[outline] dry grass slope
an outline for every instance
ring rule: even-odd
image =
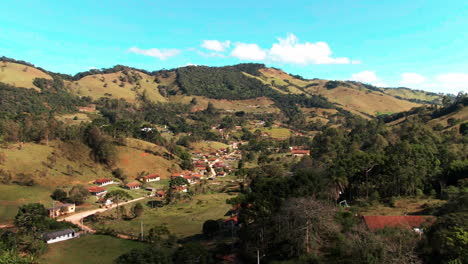
[[[6,83],[17,87],[32,88],[32,89],[41,90],[33,84],[34,78],[39,78],[52,79],[51,76],[35,68],[28,66],[20,64],[9,62],[0,62],[0,82]]]
[[[154,82],[154,77],[141,72],[135,71],[129,71],[129,75],[139,76],[140,80],[132,83],[124,79],[127,77],[122,71],[114,73],[90,75],[84,77],[77,81],[70,82],[66,80],[66,85],[71,88],[74,93],[81,96],[89,96],[95,99],[102,97],[121,98],[131,102],[136,102],[138,97],[144,93],[146,93],[147,98],[155,102],[166,102],[166,98],[159,93],[158,84]]]

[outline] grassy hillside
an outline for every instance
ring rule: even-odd
[[[194,110],[206,108],[208,101],[212,101],[215,107],[229,111],[239,111],[265,113],[279,112],[278,101],[282,101],[273,93],[284,94],[305,95],[309,97],[321,95],[337,106],[356,114],[363,116],[374,116],[404,111],[422,105],[414,102],[438,102],[440,95],[402,88],[394,89],[369,89],[364,85],[353,82],[337,82],[317,79],[307,80],[300,77],[288,74],[278,69],[268,68],[261,64],[240,64],[235,66],[217,67],[191,66],[168,71],[160,71],[153,74],[122,66],[103,71],[98,71],[80,74],[65,81],[65,85],[75,94],[82,96],[89,96],[95,99],[102,97],[117,98],[122,98],[130,102],[137,102],[138,98],[144,97],[155,102],[178,102],[189,103],[193,97],[197,98],[198,103],[194,106]],[[18,86],[36,88],[32,83],[36,77],[51,79],[49,75],[32,67],[11,62],[1,62],[0,82],[4,82]],[[323,105],[325,103],[316,100],[315,102]]]
[[[420,106],[420,104],[402,100],[379,91],[368,89],[355,83],[341,82],[332,82],[325,80],[316,79],[310,80],[304,80],[298,79],[280,70],[268,68],[259,71],[263,74],[258,78],[263,80],[265,84],[270,84],[278,90],[284,93],[305,94],[318,94],[323,96],[340,107],[353,113],[361,115],[364,114],[376,116],[381,114],[392,113],[409,110],[414,107]]]
[[[73,264],[85,263],[92,264],[111,264],[119,256],[132,250],[133,249],[146,247],[147,244],[139,242],[128,240],[102,235],[88,235],[82,237],[62,242],[49,245],[47,251],[40,259],[40,263],[57,264],[64,264],[62,263]]]
[[[34,78],[39,78],[52,79],[52,77],[42,71],[32,67],[21,64],[10,62],[0,61],[0,82],[6,83],[17,87],[32,88],[37,90],[41,90],[33,84]]]
[[[65,81],[66,85],[76,94],[82,96],[89,96],[95,99],[102,97],[117,98],[122,98],[130,102],[136,102],[139,97],[144,95],[148,99],[155,102],[166,102],[166,99],[159,93],[158,84],[154,82],[154,77],[144,73],[133,70],[128,70],[126,71],[120,71],[113,73],[96,74],[86,76],[76,81]]]
[[[178,236],[186,237],[202,233],[202,225],[207,220],[227,219],[224,215],[233,207],[225,203],[226,199],[233,198],[235,194],[218,193],[213,194],[206,194],[194,196],[192,200],[164,206],[161,208],[151,208],[145,205],[143,215],[135,219],[129,221],[118,219],[106,219],[101,222],[93,224],[94,228],[111,227],[119,232],[136,235],[140,234],[141,221],[143,221],[146,230],[156,225],[166,224],[169,230]],[[113,214],[112,210],[104,213],[104,215]]]
[[[275,106],[274,102],[270,99],[266,97],[260,97],[251,99],[239,100],[214,99],[201,96],[193,96],[177,95],[169,97],[170,102],[174,102],[188,104],[194,98],[196,98],[197,104],[192,107],[192,111],[202,110],[206,109],[209,102],[213,104],[215,108],[224,110],[228,112],[244,111],[250,113],[276,113],[281,112],[279,108]]]
[[[440,104],[443,96],[442,94],[439,94],[417,90],[410,89],[408,88],[401,87],[399,88],[384,88],[382,89],[384,93],[397,97],[399,97],[403,99],[415,100],[423,102],[428,102],[438,104]]]
[[[4,160],[0,166],[1,173],[9,173],[12,177],[10,184],[0,184],[0,223],[11,222],[19,206],[31,202],[39,202],[47,205],[51,203],[50,195],[55,188],[62,188],[66,189],[77,184],[88,186],[97,178],[112,178],[111,170],[105,166],[91,160],[90,149],[86,146],[79,142],[68,143],[59,141],[51,141],[49,145],[26,143],[22,145],[14,144],[0,150]],[[143,141],[135,139],[127,139],[124,146],[118,146],[118,160],[117,167],[121,168],[131,181],[138,173],[143,171],[160,174],[163,178],[169,176],[172,170],[180,170],[177,159],[167,159],[163,156],[171,156],[165,148]],[[34,181],[33,186],[21,186],[14,182],[27,182],[29,179]]]

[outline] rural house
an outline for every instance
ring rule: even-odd
[[[77,237],[77,236],[76,232],[72,229],[65,229],[63,230],[62,230],[51,232],[44,233],[42,236],[43,238],[48,244],[62,241],[70,239]]]
[[[49,217],[54,218],[63,215],[75,212],[75,204],[67,203],[63,204],[58,204],[51,208],[48,208],[49,216]]]
[[[141,185],[142,184],[136,181],[133,182],[131,182],[125,185],[125,189],[126,188],[130,190],[140,189]]]
[[[90,194],[95,196],[99,196],[103,195],[107,193],[107,189],[106,191],[104,188],[97,186],[90,186],[92,187],[88,187],[87,189],[90,193]]]
[[[303,150],[297,149],[299,150],[291,150],[291,154],[296,157],[301,157],[305,155],[310,155],[310,150]]]
[[[101,178],[102,179],[97,179],[93,182],[97,185],[100,186],[105,186],[110,184],[114,184],[115,182],[111,179]]]
[[[139,180],[145,183],[156,181],[160,181],[160,176],[156,174],[152,174],[150,175],[144,176],[139,178]]]

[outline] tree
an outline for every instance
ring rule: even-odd
[[[68,200],[68,201],[74,203],[78,205],[83,204],[89,195],[90,195],[89,192],[84,186],[80,185],[76,185],[72,187],[73,188],[69,191]]]
[[[112,173],[116,178],[123,181],[127,178],[123,170],[124,169],[118,168],[114,170],[113,169]]]
[[[45,229],[46,225],[46,221],[48,216],[48,212],[44,205],[37,203],[30,203],[20,207],[14,221],[15,226],[23,232],[29,234],[35,234]]]
[[[204,222],[203,227],[203,234],[207,236],[208,237],[212,237],[218,233],[220,229],[220,227],[217,221],[213,220],[208,220]]]
[[[185,264],[194,264],[196,263],[205,264],[210,262],[210,257],[209,253],[204,246],[203,246],[198,243],[197,243],[191,242],[193,243],[188,243],[183,246],[183,247],[176,251],[174,258],[176,263]]]
[[[52,192],[51,197],[53,200],[60,201],[65,201],[67,198],[67,194],[64,190],[60,189],[55,189],[53,193]]]
[[[105,195],[105,199],[109,199],[116,203],[116,210],[117,218],[119,215],[119,203],[123,201],[126,201],[132,199],[132,196],[125,191],[121,190],[114,190],[110,192],[109,192]]]
[[[132,209],[132,212],[135,218],[141,216],[143,214],[144,210],[144,209],[141,203],[139,203],[139,202],[135,204]]]
[[[133,249],[129,252],[122,255],[118,257],[115,261],[116,264],[171,264],[173,263],[171,254],[166,250],[158,248],[147,247],[145,248],[137,249]]]
[[[1,252],[0,253],[0,263],[3,264],[34,264],[38,262],[32,257],[28,256],[21,256],[16,253],[12,250]]]
[[[183,185],[187,186],[189,184],[187,179],[186,179],[182,177],[174,177],[173,179],[172,177],[169,183],[169,187],[178,186],[185,186]]]
[[[170,236],[170,232],[166,225],[158,225],[153,227],[148,231],[148,235],[146,237],[147,240],[157,246],[162,246],[165,238],[167,238]]]

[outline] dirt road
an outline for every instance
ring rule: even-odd
[[[77,225],[85,231],[88,232],[94,233],[96,231],[91,228],[87,226],[82,224],[81,221],[84,218],[91,215],[109,210],[110,210],[116,207],[116,205],[115,204],[108,208],[102,208],[85,211],[81,212],[71,215],[58,219],[58,221],[67,221]],[[141,197],[125,202],[119,203],[119,206],[135,202],[147,198],[145,197]]]

